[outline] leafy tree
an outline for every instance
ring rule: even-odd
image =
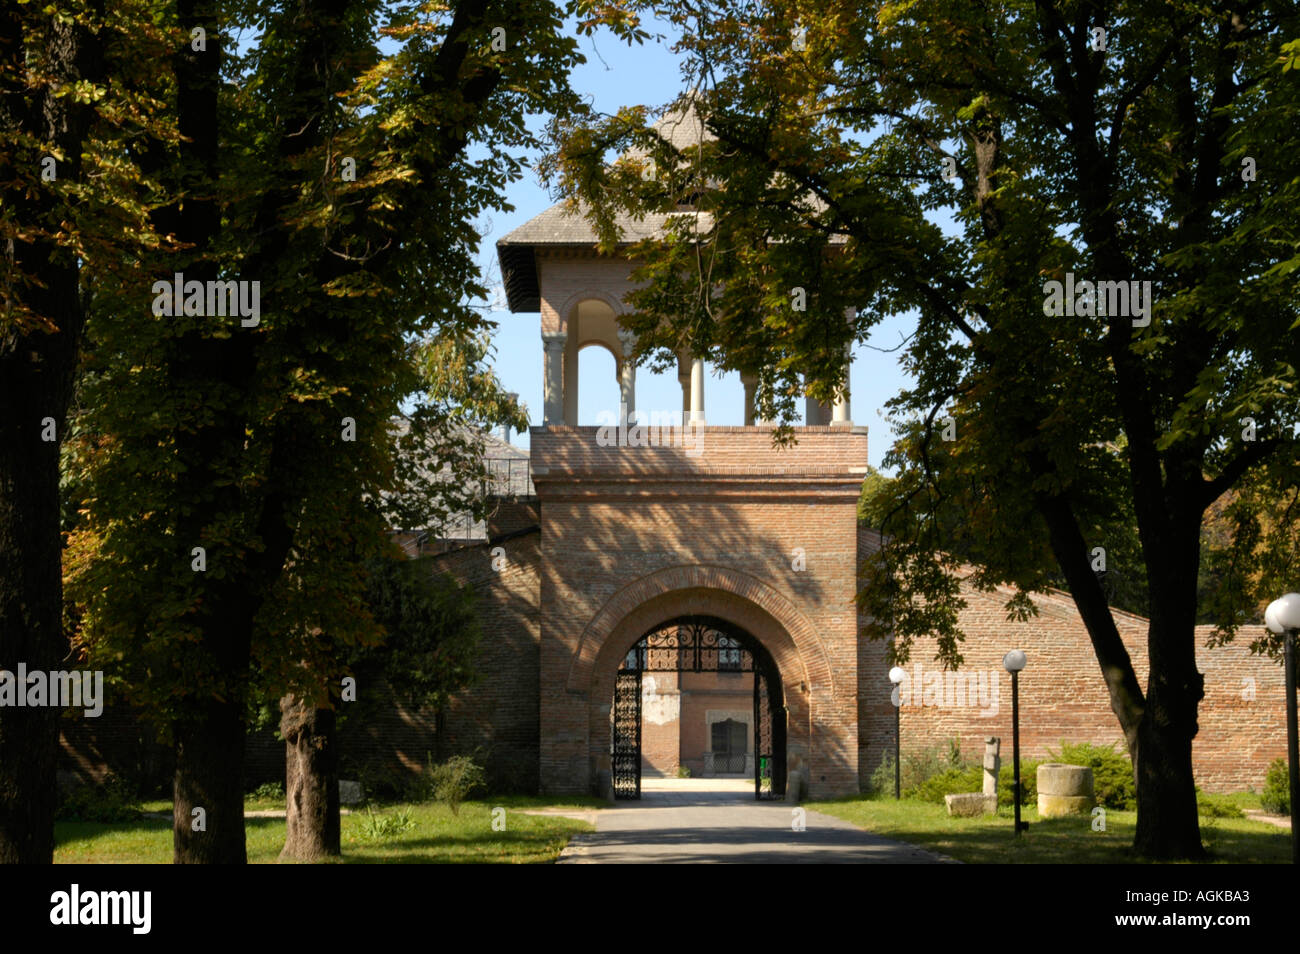
[[[880,316],[914,309],[919,324],[902,360],[917,382],[891,405],[910,419],[889,457],[899,471],[885,546],[867,568],[861,598],[900,661],[918,636],[936,636],[945,665],[961,663],[952,539],[960,536],[977,565],[976,585],[1012,584],[1011,617],[1033,612],[1027,594],[1063,577],[1079,609],[1135,766],[1139,814],[1134,847],[1149,858],[1202,857],[1191,757],[1203,687],[1194,632],[1203,514],[1225,493],[1259,478],[1274,487],[1296,486],[1299,348],[1295,272],[1300,260],[1294,205],[1300,194],[1300,159],[1293,147],[1300,97],[1298,13],[1293,3],[1003,2],[678,3],[657,5],[680,29],[698,106],[714,138],[680,151],[645,125],[643,111],[571,117],[553,129],[561,144],[547,170],[566,195],[582,199],[607,248],[615,235],[615,212],[684,211],[663,239],[645,242],[633,326],[644,354],[687,349],[724,367],[757,372],[759,405],[790,422],[798,393],[829,399],[843,386],[845,344],[866,339]],[[1120,552],[1107,563],[1145,584],[1150,682],[1140,687],[1091,559],[1097,546]],[[1226,574],[1233,605],[1256,606],[1264,574]],[[609,150],[631,146],[670,172],[645,182],[637,152],[609,165]],[[1247,528],[1273,508],[1266,494],[1242,495]],[[1095,285],[1079,285],[1065,309],[1065,287],[1072,281],[1117,282],[1100,308]],[[716,184],[687,205],[690,181]],[[1217,619],[1227,639],[1246,617]],[[1136,526],[1136,549],[1121,534]]]
[[[170,136],[167,120],[139,84],[162,43],[149,0],[70,0],[58,4],[8,3],[0,11],[0,289],[0,669],[51,670],[73,664],[61,618],[59,464],[91,276],[108,280],[121,273],[125,258],[167,244],[147,223],[154,185],[129,156],[129,144],[145,135]],[[0,862],[49,863],[53,855],[53,819],[59,710],[48,707],[0,708]]]
[[[527,117],[571,108],[567,70],[577,61],[576,42],[562,33],[562,14],[582,12],[590,29],[604,14],[581,2],[560,8],[542,0],[380,4],[377,0],[336,0],[319,8],[279,2],[246,4],[180,0],[162,16],[177,42],[150,89],[175,112],[180,142],[154,138],[138,148],[142,166],[166,185],[168,201],[151,216],[157,232],[177,238],[181,252],[141,257],[137,280],[94,290],[76,464],[85,481],[81,523],[72,536],[71,583],[82,606],[80,640],[112,673],[117,690],[163,725],[175,745],[174,856],[177,862],[244,862],[242,754],[248,704],[256,697],[290,695],[321,709],[345,672],[348,649],[378,642],[382,632],[365,609],[365,560],[383,550],[383,497],[400,489],[389,422],[407,396],[442,387],[421,365],[446,347],[470,355],[488,326],[471,301],[485,295],[475,260],[478,218],[520,174],[521,152],[536,144]],[[163,314],[155,283],[178,272],[187,280],[260,282],[260,315]],[[493,379],[474,371],[499,409],[507,402]]]
[[[471,684],[477,674],[474,666],[480,630],[471,590],[446,575],[434,576],[426,559],[409,560],[395,545],[393,551],[366,561],[365,608],[384,634],[383,645],[356,646],[346,658],[351,674],[350,694],[340,684],[327,690],[325,700],[290,694],[280,699],[280,732],[286,744],[287,833],[281,859],[313,861],[341,854],[338,727],[344,718],[364,718],[384,703],[373,690],[381,678],[399,698],[414,708],[443,706],[449,693]]]

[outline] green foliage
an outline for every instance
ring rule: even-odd
[[[100,785],[78,785],[69,790],[56,810],[56,818],[62,821],[73,821],[111,823],[135,821],[142,817],[139,800],[132,788],[121,778],[110,774]]]
[[[1197,794],[1198,808],[1198,814],[1204,818],[1244,818],[1245,814],[1241,807],[1228,798],[1202,792],[1198,790]]]
[[[484,771],[474,760],[467,756],[455,756],[442,763],[434,766],[430,760],[428,772],[428,790],[434,798],[448,806],[454,815],[458,815],[461,803],[471,794],[485,785]]]
[[[982,769],[976,765],[963,768],[948,767],[917,785],[903,791],[904,797],[940,804],[944,803],[944,795],[982,791]]]
[[[367,566],[366,600],[370,612],[386,633],[382,647],[362,649],[355,657],[357,667],[378,669],[399,698],[414,708],[442,706],[451,692],[471,684],[477,676],[474,666],[481,630],[471,586],[461,584],[448,574],[434,574],[431,559],[408,559],[399,553],[373,560]]]
[[[268,782],[258,786],[248,793],[248,797],[254,800],[277,801],[283,801],[286,795],[284,784],[280,782]]]
[[[962,759],[959,738],[950,739],[946,749],[934,747],[904,753],[900,787],[902,796],[939,804],[943,803],[945,795],[984,791],[982,762],[967,762]],[[894,783],[894,762],[891,754],[879,764],[870,777],[869,790],[872,795],[892,795]],[[1036,801],[1036,760],[1022,760],[1022,805],[1030,805]],[[1013,804],[1013,771],[1009,760],[1004,760],[999,777],[998,796],[1000,806]]]
[[[1037,801],[1037,768],[1042,760],[1021,760],[1021,806],[1035,805]],[[1014,766],[1009,759],[1004,759],[999,773],[998,786],[998,797],[999,805],[1014,805]]]
[[[376,813],[372,806],[367,806],[367,814],[361,821],[360,833],[363,838],[370,841],[382,841],[394,838],[413,828],[415,823],[410,810],[403,807],[390,814]]]
[[[953,737],[948,744],[948,762],[950,766],[957,767],[963,765],[963,760],[961,752],[960,741],[960,737]]]
[[[983,792],[983,769],[981,764],[973,763],[960,766],[945,768],[904,789],[903,796],[942,805],[945,795],[978,792]],[[1037,798],[1036,771],[1039,761],[1026,760],[1021,763],[1022,784],[1021,795],[1021,804],[1026,806],[1034,804]],[[999,774],[998,785],[998,805],[1013,805],[1014,774],[1012,765],[1004,763]],[[892,789],[892,775],[887,785]]]
[[[1074,765],[1089,766],[1093,769],[1095,796],[1098,804],[1108,809],[1133,810],[1136,806],[1136,793],[1132,762],[1126,753],[1116,751],[1116,743],[1109,746],[1096,746],[1089,743],[1067,743],[1062,739],[1059,752],[1049,752],[1051,761]]]
[[[891,479],[881,474],[874,468],[869,466],[867,475],[863,482],[858,501],[857,515],[859,523],[866,527],[877,528],[883,525],[888,509]]]
[[[946,753],[940,748],[928,748],[920,750],[904,751],[902,758],[901,782],[904,789],[914,789],[930,778],[950,768],[958,767],[951,761],[951,749]],[[888,786],[892,790],[892,774]],[[892,758],[890,764],[892,773]]]
[[[885,756],[870,775],[867,787],[867,793],[873,795],[892,794],[895,775],[895,762],[892,754]]]
[[[189,40],[171,8],[126,6],[146,24],[133,34],[125,13],[110,38],[114,46],[139,42],[105,104],[134,98],[134,120],[93,151],[105,195],[84,195],[104,237],[78,251],[88,262],[86,346],[65,452],[68,536],[65,571],[74,641],[108,677],[114,697],[136,705],[163,729],[200,719],[209,699],[232,700],[266,723],[285,692],[326,705],[359,655],[391,633],[409,693],[427,700],[466,683],[469,656],[461,620],[466,600],[457,595],[421,606],[404,580],[384,590],[401,604],[381,623],[370,610],[371,567],[386,556],[385,528],[435,526],[448,512],[482,507],[481,450],[485,427],[526,421],[491,369],[491,324],[479,304],[489,293],[477,262],[484,215],[509,207],[504,197],[541,141],[532,118],[577,106],[567,76],[581,58],[564,18],[577,17],[584,32],[604,22],[630,43],[641,35],[633,23],[588,0],[396,5],[350,0],[316,12],[291,5],[218,3],[211,13],[225,35],[189,71],[173,53]],[[249,325],[232,315],[153,314],[155,280],[259,282],[261,315]],[[504,29],[511,51],[492,50],[490,26]],[[206,550],[206,569],[194,568],[194,547]],[[130,165],[147,155],[149,177]],[[137,129],[157,111],[167,121]],[[177,123],[204,135],[178,137]],[[214,97],[176,92],[211,87]]]
[[[1288,766],[1285,759],[1279,758],[1269,764],[1263,789],[1260,794],[1260,803],[1264,811],[1276,814],[1289,814],[1290,807]]]
[[[677,771],[677,778],[691,778],[691,772],[690,768],[684,765],[679,765]]]

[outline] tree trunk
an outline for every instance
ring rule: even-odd
[[[1199,560],[1199,515],[1177,513],[1165,529],[1167,535],[1150,549],[1166,553],[1163,561],[1149,560],[1151,619],[1148,634],[1150,673],[1145,709],[1139,732],[1139,750],[1133,753],[1137,778],[1138,818],[1134,848],[1145,857],[1162,860],[1201,859],[1206,857],[1200,835],[1192,758],[1192,742],[1198,731],[1197,707],[1204,696],[1204,681],[1195,664],[1195,590]]]
[[[40,231],[60,227],[70,214],[50,185],[34,179],[42,157],[19,143],[19,132],[60,147],[59,179],[81,178],[80,156],[94,109],[57,94],[61,85],[102,75],[101,43],[90,41],[84,25],[54,20],[19,5],[5,4],[0,12],[0,52],[5,58],[0,96],[0,137],[7,143],[0,153],[0,182],[7,183],[0,204],[13,214],[7,242],[0,246],[6,276],[0,289],[0,668],[13,672],[21,661],[30,670],[61,669],[69,650],[62,622],[62,585],[59,489],[59,458],[84,319],[80,300],[77,257]],[[56,706],[0,708],[0,863],[50,863],[53,858],[53,819],[56,797],[55,771],[60,711]],[[45,19],[52,76],[37,95],[25,85],[26,46],[35,19]],[[26,309],[50,326],[20,330],[9,322]]]
[[[290,694],[281,699],[281,731],[286,745],[286,798],[287,820],[285,845],[280,856],[281,861],[314,862],[341,855],[338,773],[338,753],[335,712],[331,709],[314,708]]]
[[[1137,777],[1138,816],[1134,848],[1140,855],[1156,860],[1199,860],[1205,857],[1200,831],[1192,763],[1192,740],[1196,732],[1195,720],[1189,728],[1184,721],[1168,719],[1160,714],[1161,704],[1155,701],[1162,694],[1152,691],[1148,693],[1148,707],[1139,734],[1139,749],[1134,755]]]
[[[14,673],[20,661],[31,670],[57,669],[67,653],[67,641],[61,629],[61,591],[58,489],[58,444],[41,444],[39,421],[43,408],[34,407],[49,390],[28,383],[41,378],[39,361],[29,360],[24,347],[21,354],[0,353],[0,482],[0,668]],[[53,859],[53,820],[56,797],[55,771],[60,710],[53,706],[0,708],[0,863],[51,863]]]
[[[1061,499],[1044,497],[1038,503],[1048,525],[1051,545],[1091,639],[1107,685],[1113,709],[1122,727],[1133,764],[1139,806],[1134,848],[1142,856],[1163,860],[1203,858],[1192,766],[1192,741],[1197,731],[1197,706],[1203,695],[1203,680],[1195,665],[1194,592],[1199,551],[1199,520],[1188,514],[1179,522],[1183,530],[1163,561],[1148,561],[1152,618],[1148,629],[1149,685],[1143,694],[1101,587],[1089,566],[1085,541],[1072,514]]]
[[[173,861],[178,864],[243,864],[247,862],[243,815],[243,760],[246,729],[242,704],[209,699],[191,704],[189,718],[174,726],[176,761],[174,780]]]

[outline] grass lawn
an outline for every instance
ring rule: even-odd
[[[896,801],[891,797],[859,797],[839,800],[807,803],[806,808],[842,818],[872,832],[929,848],[965,863],[1141,863],[1131,850],[1136,824],[1136,812],[1106,811],[1106,832],[1093,831],[1091,817],[1040,820],[1033,806],[1022,808],[1022,817],[1031,827],[1016,840],[1012,830],[1011,806],[1001,807],[997,816],[949,818],[945,806],[907,799]],[[1270,825],[1242,818],[1200,818],[1202,838],[1213,861],[1223,863],[1290,863],[1290,832]],[[1227,796],[1242,808],[1258,806],[1257,795]]]
[[[358,808],[341,818],[343,863],[553,863],[573,834],[593,829],[586,823],[569,817],[524,815],[520,809],[549,808],[589,809],[605,804],[594,799],[570,799],[560,803],[547,798],[510,796],[462,803],[458,817],[442,804],[433,803],[374,806],[376,814],[392,816],[406,810],[414,824],[409,830],[378,841],[365,836],[368,812]],[[147,818],[132,822],[106,823],[59,821],[55,827],[55,863],[170,863],[172,859],[171,820]],[[275,863],[283,845],[285,830],[284,818],[248,818],[245,822],[249,863]],[[492,830],[492,808],[505,807],[505,831]],[[246,809],[283,808],[283,801],[248,801]],[[171,812],[171,802],[147,802],[144,810]]]

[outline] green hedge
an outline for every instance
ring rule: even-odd
[[[970,764],[963,767],[946,769],[903,791],[902,796],[936,804],[943,804],[945,795],[978,792],[983,791],[983,770],[981,764]],[[1034,804],[1037,796],[1036,781],[1037,760],[1021,760],[1022,787],[1021,804],[1026,806]],[[998,805],[1013,805],[1014,766],[1004,762],[999,773],[998,788]]]

